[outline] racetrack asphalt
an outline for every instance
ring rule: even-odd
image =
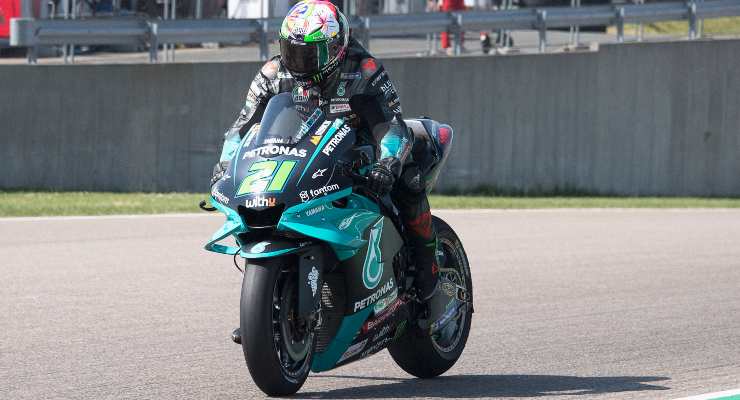
[[[436,211],[458,231],[467,250],[473,273],[476,312],[468,345],[457,365],[442,377],[434,380],[415,380],[397,367],[386,352],[330,372],[311,375],[297,398],[419,398],[662,399],[740,388],[740,210],[532,210],[528,211]],[[240,347],[229,340],[229,333],[238,323],[240,277],[229,257],[205,252],[201,247],[223,220],[215,216],[173,215],[136,217],[0,219],[0,399],[72,398],[76,399],[179,398],[245,399],[263,397],[248,375]]]

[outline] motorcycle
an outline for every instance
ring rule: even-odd
[[[443,317],[444,328],[434,330],[424,323],[427,309],[418,298],[413,284],[416,271],[399,216],[389,196],[380,198],[364,188],[365,174],[375,159],[374,147],[355,145],[355,131],[341,118],[330,120],[318,108],[306,121],[302,121],[290,94],[280,94],[269,100],[260,123],[244,136],[224,175],[212,187],[210,201],[214,208],[224,214],[227,220],[206,245],[205,250],[245,258],[240,308],[241,344],[249,372],[257,386],[268,395],[288,395],[299,391],[310,372],[326,371],[364,358],[387,348],[398,366],[421,379],[438,376],[453,366],[464,349],[470,329],[473,310],[471,273],[464,249],[453,229],[437,216],[432,218],[438,233],[438,248],[440,289],[450,298]],[[421,148],[429,155],[425,177],[429,191],[446,159],[452,139],[452,128],[426,118],[405,120],[415,136],[415,161]],[[237,245],[222,242],[232,237]]]

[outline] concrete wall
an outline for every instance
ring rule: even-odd
[[[385,63],[400,92],[407,117],[423,114],[451,123],[456,130],[453,152],[440,181],[440,188],[471,188],[482,185],[527,192],[577,191],[634,195],[740,196],[740,41],[736,40],[605,45],[596,53],[490,57],[386,59]],[[1,66],[0,74],[0,188],[32,188],[140,191],[204,191],[218,153],[221,134],[237,114],[250,80],[259,66],[254,63],[206,63],[198,64],[73,66]]]

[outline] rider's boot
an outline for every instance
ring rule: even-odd
[[[422,242],[412,243],[415,254],[417,274],[416,285],[420,299],[426,308],[419,320],[419,324],[421,328],[429,331],[433,335],[443,330],[454,318],[460,305],[446,277],[440,276],[439,269],[440,261],[438,255],[438,244],[436,234],[431,240]]]

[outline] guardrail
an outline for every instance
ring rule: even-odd
[[[688,38],[698,38],[697,21],[708,18],[740,16],[740,0],[691,0],[686,2],[631,4],[607,6],[560,7],[491,11],[480,11],[351,17],[350,22],[355,34],[368,48],[371,38],[392,35],[437,33],[444,31],[459,33],[464,30],[519,29],[533,29],[539,31],[539,52],[545,52],[547,44],[547,29],[580,26],[617,25],[617,42],[624,42],[624,25],[676,20],[689,20]],[[37,46],[56,45],[136,44],[150,47],[150,62],[157,63],[159,46],[163,44],[184,44],[210,42],[256,42],[260,44],[260,56],[265,60],[268,56],[268,45],[271,38],[277,35],[282,19],[200,19],[182,20],[104,19],[77,19],[55,20],[24,18],[11,19],[10,44],[29,48],[29,63],[34,63]],[[454,52],[459,55],[461,42],[458,33]]]

